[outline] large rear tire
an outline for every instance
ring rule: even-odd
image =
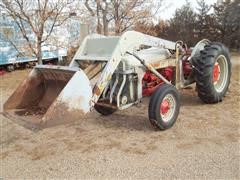
[[[208,103],[217,103],[221,101],[225,95],[228,89],[230,81],[231,75],[231,68],[230,55],[228,50],[223,44],[215,42],[205,46],[204,48],[205,49],[200,52],[200,56],[194,59],[193,61],[196,68],[195,76],[198,95],[203,102]]]
[[[161,130],[165,130],[168,129],[173,126],[174,122],[175,123],[179,113],[180,105],[180,99],[179,94],[177,90],[174,86],[166,84],[163,84],[157,89],[151,97],[150,100],[148,112],[150,121],[153,126]]]

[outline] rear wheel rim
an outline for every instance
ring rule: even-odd
[[[173,117],[175,112],[176,106],[176,101],[175,97],[171,94],[167,94],[163,99],[160,105],[160,115],[163,121],[165,122],[169,122]]]
[[[226,85],[228,76],[228,65],[226,57],[224,55],[220,55],[216,60],[216,61],[214,65],[213,72],[213,77],[212,75],[213,80],[213,84],[215,89],[218,93],[221,93],[224,89]]]

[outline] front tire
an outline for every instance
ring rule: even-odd
[[[205,46],[204,50],[200,51],[200,56],[193,61],[195,66],[197,70],[195,74],[197,90],[198,90],[198,95],[203,102],[208,103],[217,103],[221,101],[225,95],[228,89],[230,83],[231,73],[231,68],[230,55],[228,50],[223,44],[219,43],[212,43],[210,44]]]
[[[99,102],[95,104],[94,109],[99,113],[105,116],[107,116],[112,114],[117,110],[113,105],[112,108],[108,100],[102,100],[104,101],[99,101]]]
[[[175,123],[179,113],[180,105],[180,99],[179,94],[177,90],[174,86],[166,84],[164,84],[158,88],[151,97],[150,100],[148,112],[150,121],[153,126],[161,130],[165,130],[168,129],[173,126],[174,122]]]

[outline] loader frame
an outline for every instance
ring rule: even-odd
[[[28,77],[17,89],[4,105],[4,114],[15,119],[19,116],[20,111],[25,113],[29,113],[27,110],[33,105],[39,108],[42,104],[47,103],[47,108],[42,112],[33,118],[29,116],[29,121],[24,117],[22,121],[27,125],[31,123],[36,127],[45,128],[56,124],[53,120],[58,119],[60,123],[65,122],[64,116],[68,116],[72,120],[80,119],[99,105],[113,112],[118,109],[122,110],[139,103],[144,96],[143,89],[143,80],[148,71],[155,76],[161,81],[151,91],[150,95],[159,87],[166,83],[175,93],[177,102],[178,97],[176,90],[188,86],[194,82],[194,77],[192,69],[194,66],[190,65],[192,58],[199,56],[201,50],[210,43],[208,40],[202,40],[196,45],[190,54],[187,53],[188,49],[182,41],[173,42],[134,31],[129,31],[118,37],[108,37],[101,35],[94,34],[86,37],[70,63],[69,67],[59,66],[38,65],[32,71]],[[182,62],[184,58],[188,61],[191,73],[186,80],[184,76],[184,68]],[[168,68],[171,67],[170,71],[174,71],[175,75],[174,78],[167,77],[161,74],[161,70]],[[50,102],[46,95],[48,91],[53,93],[57,88],[57,92]],[[82,62],[92,62],[84,69],[80,66]],[[41,94],[36,96],[32,92],[30,99],[27,93],[33,90]],[[97,73],[93,73],[93,69],[98,69]],[[122,95],[127,91],[127,96]],[[22,98],[18,98],[21,93]],[[103,114],[108,114],[108,112],[103,112]]]
[[[103,61],[107,61],[107,63],[101,74],[100,78],[98,80],[93,89],[93,95],[91,99],[91,108],[96,103],[111,79],[112,76],[119,64],[126,54],[132,55],[136,58],[141,61],[144,66],[155,74],[167,84],[172,84],[165,79],[162,75],[155,70],[155,69],[159,68],[163,68],[169,66],[169,65],[177,67],[179,63],[179,54],[182,50],[182,47],[177,43],[147,35],[139,32],[133,31],[128,31],[123,34],[119,39],[110,56],[103,57],[102,55],[96,54],[85,56],[86,53],[84,47],[86,47],[89,40],[93,39],[96,40],[101,40],[105,39],[108,43],[110,49],[111,41],[117,40],[114,37],[107,37],[100,35],[95,35],[97,34],[87,36],[83,42],[83,43],[79,49],[76,53],[71,63],[70,62],[70,67],[74,67],[78,65],[77,61],[85,59]],[[156,64],[151,64],[147,63],[134,53],[139,50],[142,46],[146,46],[159,48],[163,48],[175,51],[176,49],[176,58],[170,58],[163,62],[160,62]],[[176,87],[178,88],[182,87],[183,82],[181,82],[181,67],[178,66],[177,71],[176,82],[177,80]],[[138,98],[140,99],[142,96],[140,83],[139,84],[139,89]],[[93,46],[87,48],[97,48]],[[139,82],[141,82],[141,78],[139,78]],[[107,43],[102,43],[107,46]],[[143,74],[142,72],[137,74]]]

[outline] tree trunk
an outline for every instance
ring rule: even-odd
[[[38,64],[43,64],[42,59],[41,45],[41,41],[39,40],[38,39],[37,46],[37,56]]]
[[[114,7],[115,11],[115,15],[114,19],[115,23],[115,35],[119,35],[120,33],[120,25],[119,10],[119,4],[116,2],[115,1]]]
[[[117,19],[115,21],[115,35],[119,35],[120,33],[120,21],[121,20]]]
[[[98,34],[102,34],[102,27],[99,16],[97,19],[97,30],[96,30]]]
[[[108,33],[108,26],[107,15],[106,10],[103,10],[103,31],[104,35],[106,35],[107,37]]]
[[[103,31],[104,35],[106,35],[107,37],[108,33],[108,21],[107,17],[108,9],[108,2],[107,4],[106,0],[104,0],[105,4],[105,5],[104,9],[102,6],[101,8],[103,16],[102,18],[103,24]]]
[[[102,27],[100,19],[100,4],[99,3],[101,2],[97,1],[97,11],[96,9],[97,13],[96,11],[97,17],[97,28],[96,29],[98,34],[102,34]]]

